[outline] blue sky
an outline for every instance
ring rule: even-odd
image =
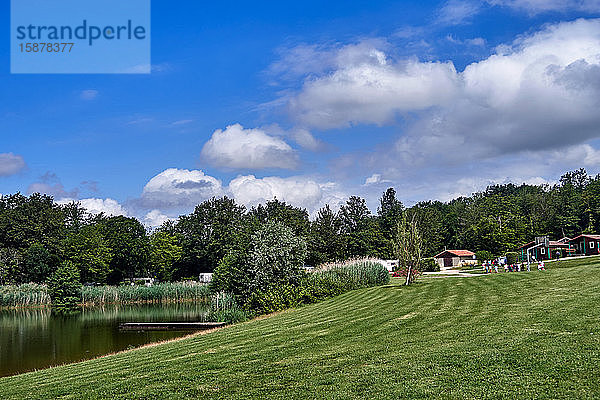
[[[59,200],[78,199],[91,210],[134,215],[151,225],[189,210],[204,198],[226,194],[249,206],[276,196],[314,212],[326,202],[336,205],[353,193],[365,197],[374,211],[381,193],[392,185],[406,204],[428,199],[446,200],[484,188],[491,183],[552,183],[566,170],[583,167],[593,174],[599,172],[600,34],[600,5],[597,1],[513,0],[463,1],[224,2],[211,4],[152,0],[152,75],[10,75],[9,37],[0,42],[0,193],[43,191]],[[3,2],[0,11],[7,27],[11,16],[8,2]]]

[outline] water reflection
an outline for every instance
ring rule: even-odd
[[[6,376],[65,363],[91,358],[145,344],[177,337],[189,334],[189,332],[143,332],[119,331],[118,326],[121,322],[143,322],[204,321],[207,313],[206,305],[194,303],[139,305],[130,305],[126,306],[114,305],[92,308],[84,308],[80,313],[66,316],[54,314],[48,309],[0,310],[0,376]]]

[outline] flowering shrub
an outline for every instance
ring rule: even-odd
[[[407,268],[401,267],[403,268],[399,268],[393,273],[392,277],[399,277],[406,278],[408,273],[408,268]],[[411,281],[414,282],[422,273],[423,272],[419,271],[412,269],[411,272]]]

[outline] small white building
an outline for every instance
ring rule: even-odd
[[[213,273],[200,273],[199,276],[199,282],[202,283],[207,284],[211,282],[212,280]]]
[[[399,262],[398,260],[378,260],[390,273],[395,271],[398,268]]]
[[[434,258],[440,267],[440,269],[445,269],[457,267],[460,267],[464,265],[473,265],[477,263],[476,257],[474,253],[468,250],[446,250],[434,256]]]

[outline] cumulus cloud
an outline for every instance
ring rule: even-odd
[[[240,203],[250,207],[276,198],[295,206],[305,208],[312,214],[326,203],[333,207],[337,207],[343,202],[346,197],[345,193],[341,191],[337,184],[329,182],[319,183],[315,180],[310,178],[301,176],[284,178],[278,177],[271,177],[257,178],[253,175],[240,176],[231,181],[228,188],[233,197]]]
[[[91,214],[98,214],[103,213],[108,216],[129,216],[127,212],[119,202],[110,198],[103,199],[97,198],[90,198],[77,200],[70,198],[64,198],[57,201],[58,204],[67,204],[73,202],[79,203],[84,208]]]
[[[151,228],[159,227],[164,223],[172,219],[160,211],[155,209],[150,211],[144,216],[143,221],[144,225]]]
[[[346,127],[362,123],[382,125],[394,121],[398,113],[424,110],[436,106],[447,104],[455,97],[458,86],[457,73],[452,63],[432,62],[425,63],[412,59],[395,62],[388,60],[385,53],[375,48],[364,48],[365,53],[362,58],[355,54],[350,57],[343,58],[344,62],[333,73],[316,78],[306,80],[301,91],[289,101],[289,109],[292,117],[302,125],[324,129]]]
[[[597,111],[600,101],[600,20],[579,20],[548,26],[538,33],[521,37],[511,45],[499,47],[495,54],[484,60],[470,64],[461,72],[457,72],[451,63],[435,63],[412,60],[401,62],[388,62],[384,53],[369,63],[351,63],[341,67],[333,73],[309,80],[289,104],[293,117],[307,124],[323,128],[341,127],[359,123],[370,124],[391,124],[398,113],[411,112],[411,121],[405,134],[395,145],[396,152],[406,163],[430,159],[433,153],[449,162],[458,162],[465,159],[464,148],[473,156],[557,148],[581,143],[600,135],[600,115]],[[368,54],[378,51],[372,48]]]
[[[145,185],[141,197],[138,202],[140,206],[151,208],[173,208],[191,206],[198,204],[209,198],[221,196],[223,192],[221,181],[211,176],[207,175],[202,170],[192,170],[171,168],[166,170],[155,176]]]
[[[327,182],[306,176],[284,177],[271,176],[259,178],[253,175],[240,176],[230,181],[227,186],[222,186],[221,182],[199,170],[167,169],[151,179],[145,187],[140,198],[130,203],[136,208],[147,226],[158,226],[168,219],[173,210],[184,212],[189,212],[192,207],[212,197],[228,196],[235,199],[238,203],[251,207],[276,198],[298,207],[306,208],[311,214],[327,203],[333,207],[337,207],[346,200],[347,196],[337,183]]]
[[[293,169],[298,166],[298,156],[291,146],[280,138],[272,136],[259,129],[245,129],[239,124],[229,125],[225,130],[216,130],[209,141],[204,145],[201,155],[204,160],[217,167],[228,169],[263,169],[270,168]]]
[[[19,172],[25,168],[26,164],[22,156],[11,153],[0,153],[0,177],[13,175]]]

